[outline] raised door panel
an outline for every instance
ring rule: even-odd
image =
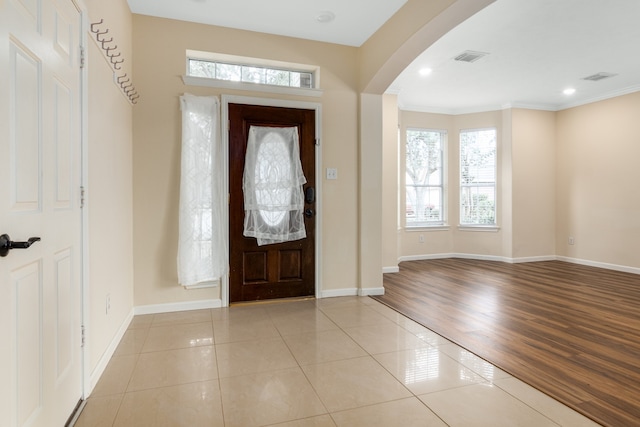
[[[17,356],[15,360],[15,371],[17,375],[17,420],[19,426],[27,425],[36,418],[42,409],[44,388],[43,379],[43,366],[42,301],[43,284],[42,275],[42,266],[40,260],[20,267],[10,273],[10,279],[15,297],[15,307],[14,326],[17,331],[15,350]]]
[[[12,39],[10,47],[10,67],[9,71],[10,93],[10,108],[11,114],[9,118],[10,140],[10,171],[11,209],[15,211],[40,211],[42,194],[41,175],[42,154],[41,133],[42,126],[41,113],[41,102],[42,98],[41,81],[41,64],[38,58],[32,53]]]

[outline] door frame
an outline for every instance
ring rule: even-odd
[[[79,196],[82,204],[81,213],[81,267],[81,282],[80,286],[81,312],[81,370],[82,384],[81,389],[82,407],[85,403],[91,390],[91,364],[88,349],[88,340],[90,325],[90,310],[89,267],[88,263],[89,257],[89,234],[88,230],[89,220],[89,213],[88,204],[84,193],[88,185],[88,127],[89,119],[88,114],[89,96],[88,92],[89,70],[87,58],[88,40],[87,34],[89,30],[90,19],[86,5],[83,0],[72,0],[80,12],[81,32],[79,39],[80,48],[84,57],[84,64],[80,70],[80,153],[81,170]],[[80,408],[75,412],[80,413]]]
[[[314,260],[315,264],[315,297],[319,299],[321,294],[322,262],[322,154],[322,107],[320,103],[263,98],[229,95],[221,95],[221,123],[224,165],[223,176],[223,189],[229,195],[229,104],[237,104],[310,110],[315,111],[315,173],[316,187],[315,248]],[[221,279],[221,307],[229,307],[229,277],[227,273]],[[229,204],[223,211],[223,220],[227,225],[226,230],[226,253],[229,254]]]

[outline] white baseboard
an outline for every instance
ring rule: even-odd
[[[380,295],[384,295],[384,290],[383,286],[378,288],[347,288],[328,290],[321,291],[320,298],[326,298],[348,296],[359,296]]]
[[[128,328],[134,315],[134,310],[132,309],[121,324],[118,330],[100,359],[94,370],[90,373],[89,390],[85,390],[85,396],[89,396],[92,392],[105,370]],[[91,338],[89,335],[89,341]]]
[[[399,267],[397,266],[392,266],[388,267],[383,267],[382,271],[384,273],[382,274],[389,273],[395,273],[399,272]]]
[[[417,255],[403,256],[399,257],[398,262],[410,261],[427,260],[436,259],[455,258],[457,254],[449,253],[445,253],[441,254],[433,254]]]
[[[386,294],[385,293],[384,287],[381,287],[377,288],[363,288],[358,290],[358,296],[382,295]]]
[[[573,258],[569,257],[561,256],[556,257],[557,260],[576,264],[595,267],[617,271],[635,274],[640,274],[640,268],[625,266],[614,264],[593,261]]]
[[[408,261],[422,260],[441,259],[453,258],[482,260],[495,261],[510,262],[511,259],[506,257],[489,255],[470,254],[460,253],[444,253],[440,254],[434,254],[420,255],[404,256],[399,258],[399,262]]]
[[[472,254],[461,253],[457,253],[454,257],[456,258],[465,259],[479,260],[494,261],[510,263],[512,262],[512,258],[505,257],[501,256],[492,255]]]
[[[358,288],[341,288],[343,289],[322,290],[320,293],[320,298],[340,297],[343,296],[354,296],[358,295]]]
[[[453,258],[470,259],[496,261],[511,263],[520,263],[531,262],[552,261],[557,260],[577,264],[618,271],[636,274],[640,274],[640,268],[613,264],[554,255],[527,257],[511,258],[499,256],[484,255],[457,253],[444,253],[442,254],[436,254],[418,255],[404,256],[399,258],[398,262],[409,261]]]
[[[134,314],[137,315],[162,313],[183,311],[203,309],[218,308],[222,307],[222,301],[219,299],[213,299],[211,300],[203,300],[182,302],[157,304],[138,306],[134,307]]]
[[[558,259],[555,255],[551,255],[549,256],[543,256],[527,257],[511,258],[509,262],[514,263],[538,262],[547,261],[553,261]]]

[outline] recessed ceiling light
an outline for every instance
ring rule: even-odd
[[[419,71],[419,74],[422,76],[426,76],[432,73],[432,69],[427,67],[423,68],[422,67]]]
[[[576,91],[576,89],[574,88],[568,88],[562,91],[566,95],[571,95],[575,93]]]
[[[316,17],[316,21],[320,23],[328,23],[332,22],[335,18],[335,14],[332,12],[328,11],[324,11],[319,13]]]

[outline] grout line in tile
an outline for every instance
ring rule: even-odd
[[[127,393],[121,393],[120,396],[119,402],[111,425],[114,426],[115,424],[123,404],[125,395]]]
[[[367,304],[356,300],[357,305],[350,301],[343,305],[353,304],[352,308],[361,305],[369,308],[389,320],[394,324],[425,342],[430,347],[437,348],[440,354],[448,358],[481,376],[487,383],[491,383],[510,396],[556,424],[557,422],[544,413],[532,407],[528,404],[493,382],[469,366],[462,363],[452,356],[440,350],[441,345],[435,345],[423,339],[416,333],[408,329],[405,324],[386,316],[372,307],[376,305],[386,306],[378,301],[374,300],[375,304]],[[417,395],[410,390],[388,370],[369,352],[365,349],[348,334],[343,327],[336,323],[324,310],[339,307],[343,304],[336,304],[325,307],[315,306],[315,310],[327,318],[337,329],[343,333],[359,348],[369,357],[371,358],[408,391],[411,397],[418,399],[422,404],[439,418],[442,422],[446,424],[439,414],[434,411],[424,402],[418,397],[432,393],[428,393]],[[124,392],[120,394],[120,399],[114,420],[114,423],[120,413],[124,399],[127,394],[137,392],[142,390],[128,391],[134,373],[140,362],[140,358],[141,354],[146,354],[141,351],[148,340],[150,328],[155,327],[182,325],[197,323],[205,323],[201,321],[195,322],[179,323],[175,324],[171,323],[160,325],[152,325],[155,318],[155,314],[150,323],[142,328],[128,328],[129,330],[134,329],[146,329],[147,333],[144,342],[139,351],[134,353],[136,357],[136,362],[127,382],[127,385]],[[273,322],[275,314],[267,310],[263,310],[276,329],[280,338],[287,348],[297,367],[309,384],[322,405],[326,414],[330,416],[332,421],[337,425],[336,421],[317,391],[307,376],[303,367],[295,356],[292,350],[281,331]],[[218,388],[220,395],[223,421],[226,425],[224,401],[222,398],[222,389],[217,351],[216,347],[222,344],[232,344],[230,343],[215,343],[215,329],[216,329],[213,312],[214,309],[210,309],[210,318],[214,339],[210,345],[213,349],[216,366]],[[314,330],[291,335],[286,336],[301,335],[314,332],[318,333],[323,331]],[[283,371],[292,367],[272,370],[263,373],[269,373]],[[149,390],[177,386],[173,385],[171,386],[154,387],[144,390]],[[157,352],[164,351],[177,350],[179,349],[168,349],[164,350],[157,350]],[[246,341],[256,341],[263,338],[254,338]],[[375,325],[360,325],[364,327],[371,327],[375,328]],[[185,384],[197,383],[203,381],[193,381]],[[342,360],[349,360],[357,357],[350,357]],[[411,320],[407,316],[401,315],[405,319]],[[387,402],[397,401],[402,399],[394,399]],[[459,388],[468,386],[462,386],[460,387],[452,387],[451,389]],[[343,412],[346,410],[336,411],[333,413]],[[373,405],[364,405],[361,407],[373,406]],[[246,374],[247,375],[254,375],[258,373]],[[319,363],[331,363],[332,361]],[[199,348],[205,346],[195,346]],[[394,352],[384,352],[388,354]],[[430,331],[430,328],[424,328]],[[145,352],[149,354],[154,352]],[[192,348],[190,346],[184,348]],[[351,408],[350,410],[357,408]]]
[[[520,402],[534,411],[538,413],[560,427],[562,426],[555,421],[546,414],[540,411],[529,404],[520,398],[513,394],[494,382],[491,382],[493,386],[498,388],[513,398]],[[521,381],[517,377],[516,380]],[[545,396],[550,397],[546,393]],[[557,402],[561,404],[561,402]],[[568,405],[567,408],[572,409],[568,407]],[[567,405],[562,405],[565,406]]]

